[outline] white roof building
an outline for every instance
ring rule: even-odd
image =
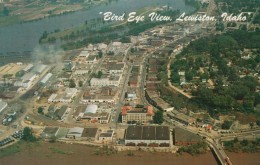
[[[45,84],[52,76],[52,73],[48,73],[41,81],[41,83]]]
[[[23,70],[26,72],[30,70],[34,65],[32,64],[28,64]]]
[[[78,139],[76,138],[81,138],[82,134],[84,130],[84,128],[76,127],[72,128],[70,128],[67,134],[67,138]]]
[[[88,105],[84,113],[86,114],[87,113],[92,113],[93,114],[97,112],[97,110],[98,106],[93,104],[92,105]]]
[[[41,73],[46,69],[47,65],[40,64],[36,66],[33,70],[35,73]]]
[[[90,54],[89,55],[89,51],[85,50],[81,51],[81,53],[79,55],[79,57],[83,57],[87,58]]]

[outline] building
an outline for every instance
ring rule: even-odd
[[[98,128],[84,128],[83,132],[82,133],[81,139],[84,140],[92,141],[96,140],[97,136],[97,134]]]
[[[87,128],[73,127],[75,128],[70,128],[66,136],[66,138],[80,140],[86,140],[90,141],[91,140],[95,140],[96,138],[96,136],[98,128]]]
[[[44,84],[52,77],[52,73],[48,73],[40,82],[43,84]]]
[[[151,106],[147,106],[138,108],[138,107],[127,106],[123,106],[121,109],[122,119],[122,123],[135,122],[141,123],[145,123],[152,122],[153,120],[154,113],[153,111],[153,107]]]
[[[66,72],[71,72],[74,68],[74,66],[71,60],[65,60],[64,63],[64,68]]]
[[[107,87],[101,87],[97,92],[93,92],[88,90],[83,94],[82,102],[83,102],[87,103],[85,102],[98,103],[96,102],[101,103],[108,103],[113,104],[115,103],[115,99],[117,94],[117,92],[115,88]]]
[[[90,55],[92,56],[88,56],[86,60],[86,61],[88,64],[92,64],[98,61],[97,60],[97,59],[95,55]]]
[[[63,93],[57,94],[56,93],[51,95],[48,99],[49,104],[51,102],[61,102],[68,103],[72,102],[72,99],[76,96],[77,92],[77,89],[75,88],[66,88],[66,89]]]
[[[84,50],[80,52],[79,57],[81,57],[88,58],[89,54],[90,56],[89,51],[85,50]]]
[[[70,128],[68,132],[66,137],[70,139],[80,139],[82,135],[84,128],[76,127],[72,128]]]
[[[122,74],[124,70],[125,64],[123,63],[119,63],[111,62],[106,65],[108,66],[107,69],[108,70],[107,73],[110,74]]]
[[[16,81],[14,84],[14,86],[22,87],[25,88],[29,88],[32,84],[33,82],[36,78],[37,77],[36,74],[32,73],[26,73],[21,79],[20,81]]]
[[[57,130],[58,132],[59,127],[45,127],[42,133],[41,132],[41,137],[45,139],[49,139],[56,136]]]
[[[96,87],[109,86],[119,86],[120,81],[121,77],[122,76],[109,76],[111,77],[101,78],[92,78],[90,82],[90,84],[92,87]]]
[[[97,105],[88,105],[85,110],[84,112],[80,112],[77,117],[77,121],[78,120],[86,119],[92,122],[93,123],[98,122],[102,124],[106,124],[110,122],[109,121],[111,117],[110,113],[104,112],[98,113],[97,110],[98,109]]]
[[[5,102],[4,101],[0,100],[0,113],[6,108],[8,104]]]
[[[107,141],[112,141],[114,133],[114,130],[107,130],[107,131],[100,133],[99,137],[99,141],[104,141],[102,142]]]
[[[195,144],[201,141],[202,140],[201,137],[188,131],[178,127],[177,126],[174,130],[174,145],[179,146],[185,146]]]
[[[125,139],[125,145],[130,146],[141,146],[160,147],[169,147],[170,145],[170,131],[168,126],[128,126],[127,130],[126,128]]]
[[[41,74],[47,67],[47,65],[40,64],[34,67],[32,72],[36,73],[37,74]]]

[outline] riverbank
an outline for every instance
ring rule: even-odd
[[[17,164],[38,165],[45,164],[52,165],[56,165],[63,164],[61,165],[82,164],[87,162],[97,165],[114,165],[129,164],[141,165],[145,164],[154,165],[160,164],[163,162],[164,165],[172,165],[173,163],[179,165],[188,165],[192,163],[194,165],[217,165],[217,163],[211,152],[204,154],[194,156],[184,153],[181,155],[169,153],[136,151],[132,151],[129,155],[129,151],[125,151],[119,152],[109,155],[99,155],[95,154],[98,147],[90,146],[79,144],[52,143],[44,142],[38,142],[36,143],[20,143],[14,147],[13,153],[9,151],[9,154],[4,156],[1,153],[4,151],[0,150],[0,164],[4,164],[13,165]],[[237,165],[254,165],[258,164],[259,157],[259,153],[228,153],[229,156],[233,163]]]
[[[111,155],[96,155],[94,154],[97,147],[93,147],[76,144],[53,143],[41,142],[33,144],[31,143],[25,143],[20,145],[19,149],[14,153],[0,158],[0,164],[5,164],[12,165],[17,164],[38,165],[45,164],[52,165],[56,165],[63,164],[61,165],[82,164],[87,162],[97,165],[108,165],[112,164],[114,165],[129,164],[141,165],[145,164],[154,165],[164,163],[164,165],[181,164],[189,164],[193,161],[193,165],[217,165],[216,161],[211,153],[209,152],[205,154],[194,156],[187,154],[178,155],[169,153],[148,152],[138,151],[134,151],[133,155],[129,156],[129,152],[125,151],[116,153]]]

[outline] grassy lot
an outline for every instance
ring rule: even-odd
[[[10,155],[12,155],[21,151],[21,143],[19,142],[17,143],[12,145],[6,148],[0,149],[0,158],[3,157]]]

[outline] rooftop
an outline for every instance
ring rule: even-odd
[[[82,137],[86,137],[95,138],[96,134],[98,130],[98,128],[84,128],[82,135]]]
[[[128,140],[169,140],[170,138],[169,131],[169,127],[165,126],[128,126],[127,130],[126,131],[125,139]]]
[[[96,113],[97,111],[98,106],[93,104],[92,105],[88,105],[84,113],[86,114],[87,113]]]

